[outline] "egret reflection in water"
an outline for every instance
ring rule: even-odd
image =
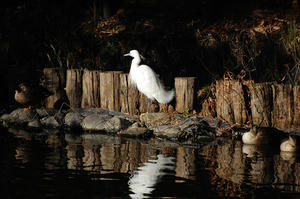
[[[169,157],[165,155],[162,154],[158,155],[156,160],[150,160],[147,162],[142,166],[138,167],[137,171],[132,175],[128,182],[130,190],[130,191],[134,192],[129,196],[134,199],[146,198],[155,190],[155,186],[163,176],[168,174],[167,170],[172,171],[174,171],[176,167],[174,159],[176,158],[172,157]]]

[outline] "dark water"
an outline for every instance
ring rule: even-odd
[[[144,141],[96,134],[69,134],[57,131],[39,132],[32,133],[20,130],[1,128],[0,140],[1,148],[1,159],[0,163],[1,179],[1,198],[96,198],[243,198],[300,198],[300,163],[296,154],[281,154],[277,148],[245,146],[239,140],[219,139],[212,143],[208,143],[197,146],[182,146],[172,143],[155,140]]]

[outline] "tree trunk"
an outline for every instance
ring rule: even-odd
[[[100,107],[100,72],[96,70],[92,70],[92,71],[85,69],[87,70],[84,70],[82,81],[82,96],[81,107],[83,108]]]
[[[82,70],[78,69],[68,69],[67,71],[67,75],[66,90],[67,96],[69,100],[70,106],[72,108],[77,108],[81,107],[82,89]]]
[[[64,69],[54,68],[44,68],[43,72],[44,76],[43,86],[51,93],[51,95],[45,99],[45,107],[48,108],[60,108],[61,105],[65,99],[65,90],[64,90],[66,83],[65,71]]]
[[[101,106],[103,108],[110,109],[108,110],[120,111],[119,91],[120,89],[120,80],[119,75],[123,72],[119,71],[109,71],[107,72],[101,72],[100,75],[100,82],[101,82],[100,86]]]
[[[176,77],[175,79],[175,83],[176,101],[176,111],[180,112],[189,111],[193,110],[195,107],[194,108],[195,102],[195,96],[196,92],[195,89],[197,89],[196,86],[196,78],[194,77]]]

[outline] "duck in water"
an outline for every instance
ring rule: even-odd
[[[297,144],[296,138],[292,135],[290,135],[289,138],[283,141],[280,146],[280,150],[284,152],[295,152],[296,150],[296,146],[297,148],[296,144]]]

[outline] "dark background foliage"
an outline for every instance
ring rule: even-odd
[[[298,58],[298,43],[291,43],[295,40],[290,38],[292,30],[287,25],[294,19],[296,33],[295,38],[298,34],[297,29],[298,15],[292,5],[292,0],[288,1],[261,0],[245,1],[234,0],[226,1],[208,0],[190,1],[168,0],[116,0],[112,1],[104,0],[55,1],[51,0],[33,0],[29,1],[19,0],[4,1],[0,2],[0,49],[1,85],[2,91],[1,100],[4,104],[12,102],[13,89],[20,83],[26,81],[37,85],[41,73],[44,67],[82,68],[105,70],[121,70],[125,72],[129,72],[130,60],[122,56],[132,49],[137,49],[147,58],[145,63],[151,66],[161,77],[168,86],[172,86],[174,76],[198,76],[203,86],[209,84],[214,80],[222,77],[225,72],[230,72],[234,76],[239,75],[243,70],[246,79],[253,79],[257,81],[282,81],[292,83],[297,83],[297,77],[289,77],[296,73]],[[279,19],[287,21],[280,24],[280,31],[253,34],[252,29],[264,20],[262,25],[265,29],[268,25],[275,26]]]

